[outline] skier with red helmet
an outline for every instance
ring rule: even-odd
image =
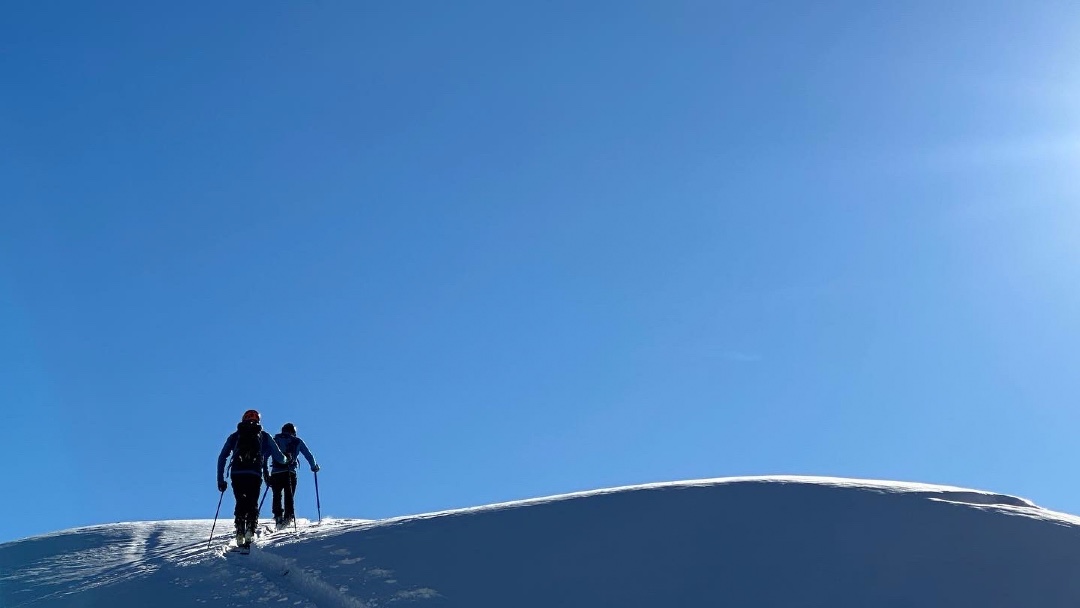
[[[219,455],[217,465],[217,483],[220,493],[228,487],[224,477],[226,461],[232,453],[229,469],[236,505],[234,510],[237,546],[249,549],[258,521],[258,503],[262,480],[262,468],[264,460],[269,457],[277,463],[286,464],[288,460],[268,432],[263,431],[260,423],[261,417],[258,411],[252,409],[246,411],[237,427],[237,431],[229,435]]]

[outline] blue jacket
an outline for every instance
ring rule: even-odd
[[[272,437],[282,452],[288,456],[288,462],[281,464],[275,461],[270,472],[274,474],[285,472],[294,472],[297,468],[299,459],[297,457],[298,452],[304,456],[312,469],[316,469],[316,461],[303,440],[294,435],[284,433],[280,433]]]
[[[276,467],[278,463],[286,464],[287,459],[267,431],[260,431],[261,453],[268,458],[273,458]],[[217,463],[217,480],[220,482],[224,480],[224,470],[226,461],[235,448],[239,431],[231,434],[227,439],[219,455]],[[230,462],[230,478],[239,474],[248,475],[262,476],[258,462],[251,468],[235,468]]]

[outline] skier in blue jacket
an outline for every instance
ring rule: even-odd
[[[267,458],[272,458],[277,463],[285,464],[288,460],[268,433],[262,430],[259,411],[247,409],[237,427],[237,431],[229,435],[219,455],[217,463],[217,484],[220,492],[224,492],[228,485],[223,477],[226,461],[231,452],[230,473],[236,505],[234,510],[237,546],[250,546],[258,521],[258,502],[262,479],[262,469]]]
[[[295,425],[291,422],[283,425],[280,433],[274,436],[274,440],[279,448],[287,457],[287,462],[283,464],[274,462],[271,470],[267,469],[264,461],[264,475],[268,484],[273,489],[273,499],[272,506],[276,524],[278,528],[286,527],[294,521],[294,498],[297,481],[296,469],[298,464],[298,454],[302,454],[308,462],[312,472],[317,473],[320,468],[304,441],[297,436]]]

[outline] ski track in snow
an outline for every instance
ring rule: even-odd
[[[415,601],[440,597],[437,591],[423,586],[403,585],[393,576],[393,572],[373,565],[369,567],[356,566],[366,561],[367,557],[353,556],[354,540],[345,540],[345,546],[338,545],[343,535],[377,526],[376,521],[349,519],[326,519],[320,524],[311,524],[309,520],[300,519],[301,526],[295,531],[288,529],[257,539],[250,556],[235,555],[235,561],[245,565],[244,559],[255,557],[251,564],[270,582],[285,590],[307,598],[320,608],[364,608],[407,600]],[[277,552],[299,548],[307,545],[307,551],[301,551],[302,559],[284,557]],[[348,593],[353,587],[368,594],[367,602]],[[312,553],[312,543],[317,543],[318,549]]]
[[[230,580],[243,583],[232,587],[226,594],[244,602],[256,601],[260,603],[273,602],[293,606],[316,606],[320,608],[369,608],[369,604],[347,593],[348,585],[336,586],[320,577],[320,570],[294,558],[288,558],[278,554],[272,549],[291,545],[304,540],[313,540],[326,537],[340,531],[365,526],[365,520],[328,520],[319,525],[313,525],[309,520],[299,519],[297,529],[289,528],[269,534],[258,533],[249,554],[238,553],[230,535],[214,535],[220,542],[210,551],[215,559],[223,559],[232,567],[250,574],[234,577]],[[354,565],[364,558],[351,558],[349,549],[340,548],[321,554],[333,558],[337,565],[331,564],[330,569],[340,565]],[[428,589],[399,592],[398,598],[424,598]],[[223,598],[219,595],[211,599],[218,600]]]
[[[303,597],[320,608],[368,608],[367,604],[324,581],[316,574],[306,570],[294,560],[273,554],[257,544],[248,555],[229,553],[227,559],[242,568],[259,572],[273,586]]]

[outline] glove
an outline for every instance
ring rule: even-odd
[[[228,487],[227,483],[223,480],[218,480],[217,485],[219,492],[224,492],[227,488]]]
[[[271,482],[271,475],[269,474],[265,474],[264,477],[265,482],[268,486],[272,485]]]
[[[314,473],[316,473],[320,471],[320,468],[318,464],[315,465],[311,467],[311,471]]]

